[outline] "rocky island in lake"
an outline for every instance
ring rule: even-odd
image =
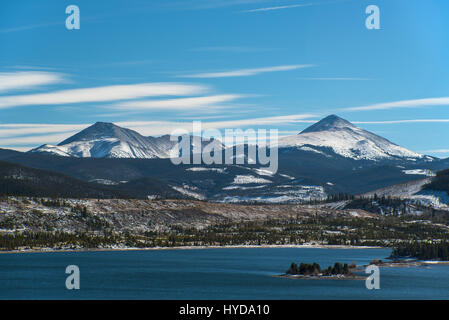
[[[336,262],[333,267],[331,266],[325,269],[321,269],[320,265],[315,262],[311,264],[305,263],[300,263],[299,266],[293,262],[288,270],[284,274],[279,276],[280,277],[292,278],[299,279],[338,279],[361,280],[365,280],[365,277],[359,276],[353,273],[356,271],[359,271],[355,263],[348,265],[347,263],[343,264]]]

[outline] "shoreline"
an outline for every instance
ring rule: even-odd
[[[139,248],[135,247],[119,248],[81,248],[69,249],[71,248],[59,249],[50,248],[32,249],[15,250],[5,251],[0,251],[0,254],[9,254],[32,253],[80,252],[104,252],[137,251],[169,250],[189,250],[202,249],[200,250],[209,249],[241,249],[264,248],[294,248],[317,249],[388,249],[384,247],[372,246],[361,246],[339,245],[329,245],[307,244],[302,245],[239,245],[217,246],[187,246],[165,247],[157,247]]]
[[[449,265],[449,261],[435,260],[423,260],[411,259],[409,260],[398,260],[386,261],[381,264],[371,264],[380,267],[389,267],[393,268],[400,267],[426,267],[432,265]],[[370,265],[368,265],[363,266],[366,267]]]
[[[294,275],[283,274],[279,275],[273,275],[273,277],[280,278],[288,279],[303,280],[356,280],[358,281],[362,280],[366,280],[368,276],[353,275],[348,276],[342,275],[333,275],[329,276],[315,275]]]

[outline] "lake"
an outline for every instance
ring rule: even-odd
[[[386,258],[390,253],[390,249],[332,249],[310,248],[220,248],[214,249],[78,252],[65,252],[0,254],[0,299],[449,299],[449,265],[433,265],[428,267],[380,268],[380,290],[367,290],[364,281],[358,280],[307,280],[276,278],[271,276],[283,273],[290,266],[291,262],[318,262],[323,269],[335,262],[365,264],[376,258]],[[80,290],[67,290],[65,286],[66,277],[65,270],[68,265],[77,265],[80,270]]]

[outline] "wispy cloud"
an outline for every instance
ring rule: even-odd
[[[8,124],[0,124],[0,146],[17,150],[24,151],[31,148],[45,143],[50,144],[56,144],[72,135],[89,126],[89,124],[53,124],[39,123],[35,124],[21,123],[12,123]]]
[[[441,97],[439,98],[430,98],[410,100],[406,100],[390,102],[369,105],[357,107],[344,108],[342,111],[361,111],[378,110],[382,110],[398,108],[415,108],[435,106],[449,106],[449,97]]]
[[[213,9],[233,6],[237,6],[267,2],[267,0],[191,0],[189,1],[183,0],[181,1],[167,1],[167,5],[177,6],[181,6],[187,9]]]
[[[275,66],[259,68],[243,69],[228,71],[221,72],[203,73],[179,76],[185,78],[218,78],[233,77],[237,77],[252,76],[264,73],[271,72],[287,71],[305,68],[312,67],[313,65],[306,64],[308,65],[289,65]]]
[[[404,120],[395,120],[375,121],[354,121],[351,123],[358,124],[396,124],[417,123],[448,123],[449,119],[408,119]]]
[[[449,153],[449,149],[434,149],[436,150],[431,150],[423,151],[421,152],[425,154],[430,153]]]
[[[202,122],[202,129],[215,129],[251,127],[254,128],[258,126],[267,126],[282,125],[296,123],[309,123],[309,120],[304,120],[316,116],[312,114],[294,114],[296,115],[278,116],[264,117],[233,120]],[[117,125],[123,126],[135,130],[144,135],[155,135],[168,134],[177,129],[183,129],[188,131],[192,130],[192,122],[168,121],[143,121],[141,122],[118,122]]]
[[[243,95],[228,94],[224,95],[207,96],[175,99],[155,100],[133,101],[129,101],[118,103],[108,107],[108,108],[119,109],[142,110],[161,109],[184,110],[191,110],[192,108],[196,109],[200,108],[216,106],[218,104],[235,100],[241,98],[246,97]]]
[[[59,83],[66,81],[64,75],[58,73],[35,71],[22,71],[20,72],[0,72],[0,93],[2,93],[13,90],[27,89],[34,88],[40,86]]]
[[[8,138],[0,138],[0,146],[8,148],[15,149],[16,146],[23,148],[28,145],[30,149],[31,148],[36,147],[43,144],[56,144],[64,140],[72,135],[76,133],[76,131],[73,132],[61,133],[56,134],[40,135],[20,137]]]
[[[31,135],[41,134],[56,133],[62,133],[73,132],[81,130],[89,126],[85,124],[17,124],[11,123],[9,124],[0,124],[0,137],[13,137]]]
[[[9,67],[7,67],[11,69],[28,70],[26,71],[35,70],[40,70],[38,71],[47,70],[56,70],[60,68],[58,68],[45,66],[29,65],[13,65]]]
[[[155,62],[156,61],[148,59],[145,59],[141,60],[137,60],[121,61],[106,63],[99,63],[94,65],[94,67],[119,67],[124,66],[122,67],[137,66],[142,65],[151,64]]]
[[[253,47],[237,46],[213,46],[211,47],[204,47],[194,48],[190,49],[190,51],[199,52],[228,52],[235,53],[250,52],[271,51],[276,49],[266,48],[257,48]]]
[[[373,79],[366,78],[348,77],[317,77],[315,78],[297,78],[300,80],[307,80],[326,81],[368,81]]]
[[[242,11],[245,12],[249,13],[258,12],[263,12],[277,10],[288,9],[293,8],[310,6],[315,5],[311,3],[307,3],[305,4],[298,4],[290,5],[278,6],[266,7],[248,10]]]
[[[348,1],[349,0],[334,0],[336,1],[316,2],[318,1],[306,3],[301,3],[286,5],[274,6],[264,7],[247,10],[241,11],[244,13],[249,13],[266,12],[280,10],[296,8],[300,7],[304,7],[321,5],[337,3]]]
[[[59,25],[63,25],[63,23],[59,22],[51,22],[53,23],[40,24],[28,25],[18,26],[0,29],[0,33],[8,33],[22,31],[26,30],[30,30],[39,28],[52,26]]]
[[[123,85],[118,85],[88,88],[64,90],[48,93],[32,94],[26,95],[0,96],[0,108],[8,108],[20,106],[43,105],[54,105],[80,103],[95,102],[102,102],[109,101],[133,99],[154,96],[181,96],[202,94],[208,91],[208,87],[202,85],[198,85],[174,83],[141,83],[143,84]]]

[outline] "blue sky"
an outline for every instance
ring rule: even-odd
[[[0,2],[0,147],[24,150],[46,143],[57,143],[84,127],[97,121],[113,122],[136,130],[145,135],[166,134],[179,127],[191,127],[191,120],[202,120],[206,127],[225,128],[278,128],[281,136],[296,133],[328,114],[336,114],[411,150],[440,157],[449,157],[449,2],[444,0],[312,0],[296,1],[230,0],[70,1],[31,1],[20,0]],[[82,27],[78,30],[67,30],[65,26],[65,7],[75,3],[80,9]],[[365,26],[365,8],[372,3],[380,8],[380,30],[368,30]]]

